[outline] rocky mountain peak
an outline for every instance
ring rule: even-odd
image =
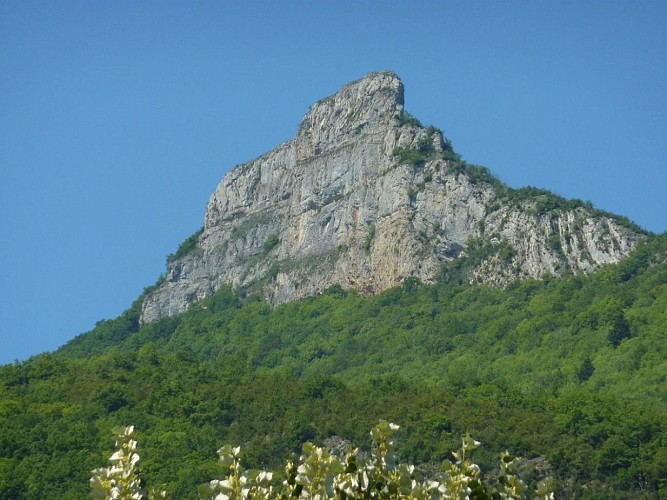
[[[359,80],[348,84],[332,96],[323,99],[314,104],[304,118],[296,136],[297,150],[297,160],[302,160],[334,149],[364,133],[374,132],[392,125],[394,120],[402,116],[404,101],[404,87],[398,76],[390,72],[377,72],[370,74]]]
[[[404,111],[403,84],[394,73],[380,71],[344,86],[339,92],[314,104],[305,116],[296,136],[256,159],[232,169],[223,178],[209,200],[203,231],[187,241],[169,262],[165,280],[146,296],[141,314],[144,323],[182,312],[192,303],[213,293],[224,284],[249,293],[262,293],[273,305],[319,293],[333,285],[370,294],[395,286],[411,276],[427,283],[458,268],[467,281],[504,285],[518,279],[592,271],[605,264],[616,262],[632,250],[643,231],[625,220],[593,209],[588,203],[565,199],[536,188],[510,189],[481,168],[464,163],[435,127],[425,127]]]

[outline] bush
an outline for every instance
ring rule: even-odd
[[[157,492],[153,491],[149,493],[142,487],[141,480],[135,467],[140,458],[136,452],[137,442],[134,438],[134,426],[111,429],[116,437],[116,450],[109,460],[112,466],[99,468],[92,471],[93,475],[90,480],[92,498],[119,499],[166,498],[166,491]]]
[[[270,234],[264,242],[262,250],[263,254],[267,254],[275,247],[280,243],[280,241],[279,237],[275,234]]]
[[[421,122],[413,115],[409,111],[405,111],[400,115],[396,117],[398,121],[400,126],[412,126],[422,128],[423,126]]]
[[[187,255],[193,251],[197,249],[199,238],[203,233],[204,229],[203,227],[193,234],[180,244],[175,254],[171,254],[167,256],[167,262],[170,263],[183,257]]]
[[[396,147],[393,151],[393,156],[397,158],[398,162],[401,164],[405,164],[410,165],[414,167],[418,167],[423,166],[428,159],[428,154],[423,152],[420,150],[413,150],[408,148],[402,147]]]
[[[304,443],[298,465],[291,460],[286,463],[283,483],[278,483],[273,478],[279,475],[272,472],[244,469],[241,463],[241,448],[226,445],[218,450],[221,464],[229,470],[229,475],[223,480],[215,479],[199,487],[199,495],[216,499],[271,499],[275,498],[354,499],[470,499],[521,498],[527,487],[515,471],[518,459],[505,452],[500,455],[500,471],[497,480],[483,480],[480,468],[470,460],[470,453],[481,444],[468,436],[463,438],[461,448],[452,454],[454,461],[444,461],[441,472],[431,479],[418,479],[414,465],[400,464],[394,450],[394,436],[399,429],[398,425],[383,420],[370,431],[373,444],[370,456],[364,459],[356,448],[348,451],[344,458],[340,458],[327,449],[318,447],[309,442]],[[162,491],[146,493],[134,467],[139,460],[133,435],[134,428],[130,427],[115,429],[117,450],[110,458],[113,467],[95,469],[90,481],[94,498],[167,498],[167,493]],[[550,478],[540,482],[534,494],[541,499],[553,499],[553,486]]]
[[[375,224],[371,224],[369,227],[363,246],[365,252],[369,254],[372,244],[375,234],[376,228]]]

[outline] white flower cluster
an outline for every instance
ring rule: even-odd
[[[342,462],[325,449],[306,443],[300,458],[301,464],[297,468],[291,462],[286,466],[287,480],[283,483],[287,490],[287,497],[318,500],[338,498],[345,499],[425,499],[468,498],[457,493],[464,490],[459,483],[472,479],[462,475],[453,479],[447,475],[442,481],[431,480],[417,481],[415,477],[415,469],[413,465],[399,464],[395,455],[393,435],[399,430],[399,426],[389,422],[382,421],[370,431],[373,445],[372,456],[359,464],[358,449],[350,451]],[[474,468],[465,468],[466,472],[471,472]]]
[[[462,440],[462,448],[454,454],[455,462],[445,462],[442,473],[436,478],[419,481],[415,478],[414,465],[399,464],[395,455],[393,435],[399,430],[399,426],[390,422],[380,421],[379,425],[372,429],[373,450],[370,458],[360,461],[358,449],[351,450],[342,461],[327,449],[318,447],[310,443],[305,443],[298,465],[288,460],[285,470],[286,479],[282,482],[282,489],[275,491],[270,488],[271,474],[257,471],[243,471],[239,464],[240,448],[223,447],[219,452],[222,462],[230,467],[231,475],[223,481],[212,481],[200,489],[200,493],[212,493],[215,500],[261,499],[270,498],[323,500],[336,499],[398,499],[425,500],[485,498],[519,499],[526,486],[512,471],[517,459],[505,453],[501,456],[501,474],[498,484],[491,488],[480,481],[480,468],[465,456],[481,444],[468,436]],[[552,486],[550,482],[542,482],[536,493],[538,499],[553,500]]]
[[[253,500],[290,499],[327,500],[380,499],[440,500],[449,499],[521,499],[527,485],[513,472],[518,460],[505,452],[500,457],[500,475],[496,484],[488,484],[481,481],[480,468],[469,459],[469,453],[481,444],[468,436],[463,438],[461,448],[453,454],[454,462],[446,461],[440,474],[433,479],[416,480],[414,466],[398,463],[394,450],[393,435],[399,430],[399,426],[389,422],[381,421],[371,432],[373,447],[369,458],[361,459],[358,449],[350,450],[342,461],[328,450],[305,442],[298,465],[288,460],[285,470],[285,480],[280,484],[273,484],[274,476],[272,472],[244,469],[241,464],[241,448],[227,445],[217,450],[221,463],[231,471],[225,479],[211,481],[199,487],[199,495],[216,500]],[[130,427],[115,429],[117,450],[110,458],[111,466],[94,470],[90,481],[94,498],[117,499],[140,499],[167,498],[166,492],[147,492],[143,489],[135,467],[139,459],[136,449],[137,443],[133,438],[134,428]],[[534,496],[541,500],[554,499],[551,479],[540,482]]]
[[[244,500],[248,499],[267,500],[275,498],[272,482],[274,473],[254,470],[245,470],[240,464],[240,447],[233,447],[227,445],[217,450],[221,463],[230,469],[230,475],[222,480],[213,480],[199,488],[200,495],[219,500]]]
[[[93,498],[117,500],[142,500],[156,498],[167,498],[166,492],[148,492],[143,488],[135,467],[140,458],[136,452],[137,442],[134,438],[134,426],[118,427],[111,430],[116,436],[116,450],[109,459],[111,466],[99,468],[92,471],[93,475],[90,480],[91,490]]]

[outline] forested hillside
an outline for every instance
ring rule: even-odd
[[[83,498],[88,494],[90,470],[104,464],[113,447],[110,428],[134,423],[141,444],[142,474],[150,484],[163,485],[178,498],[191,498],[199,485],[223,474],[214,452],[225,442],[243,445],[249,467],[277,467],[307,439],[321,445],[334,435],[365,448],[369,443],[368,431],[382,418],[401,425],[398,456],[429,470],[447,458],[467,432],[483,443],[475,461],[492,469],[502,449],[529,458],[539,471],[553,474],[559,497],[656,498],[667,493],[667,235],[647,238],[629,257],[594,274],[516,283],[505,289],[463,284],[466,270],[453,263],[443,269],[439,283],[425,286],[414,279],[374,297],[364,297],[335,287],[320,295],[272,308],[256,296],[241,297],[226,287],[181,315],[139,326],[141,298],[119,318],[102,322],[92,331],[76,338],[55,353],[0,367],[0,498]]]

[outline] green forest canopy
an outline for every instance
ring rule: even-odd
[[[410,279],[401,287],[367,298],[335,286],[322,295],[272,308],[256,296],[242,297],[225,287],[181,315],[139,326],[140,299],[118,318],[100,323],[95,329],[76,338],[55,353],[0,367],[0,498],[86,497],[91,469],[104,463],[113,445],[109,429],[132,422],[139,431],[143,475],[156,484],[163,484],[178,498],[189,498],[197,486],[223,474],[214,454],[222,442],[242,444],[249,468],[274,468],[309,439],[320,444],[334,435],[362,447],[370,445],[367,432],[380,418],[401,424],[398,456],[427,470],[459,446],[460,436],[469,432],[484,444],[475,460],[489,469],[504,448],[551,469],[559,496],[658,497],[667,486],[667,234],[649,238],[629,257],[592,275],[516,283],[505,290],[457,283],[456,278],[429,286]],[[456,268],[442,276],[456,276]]]

